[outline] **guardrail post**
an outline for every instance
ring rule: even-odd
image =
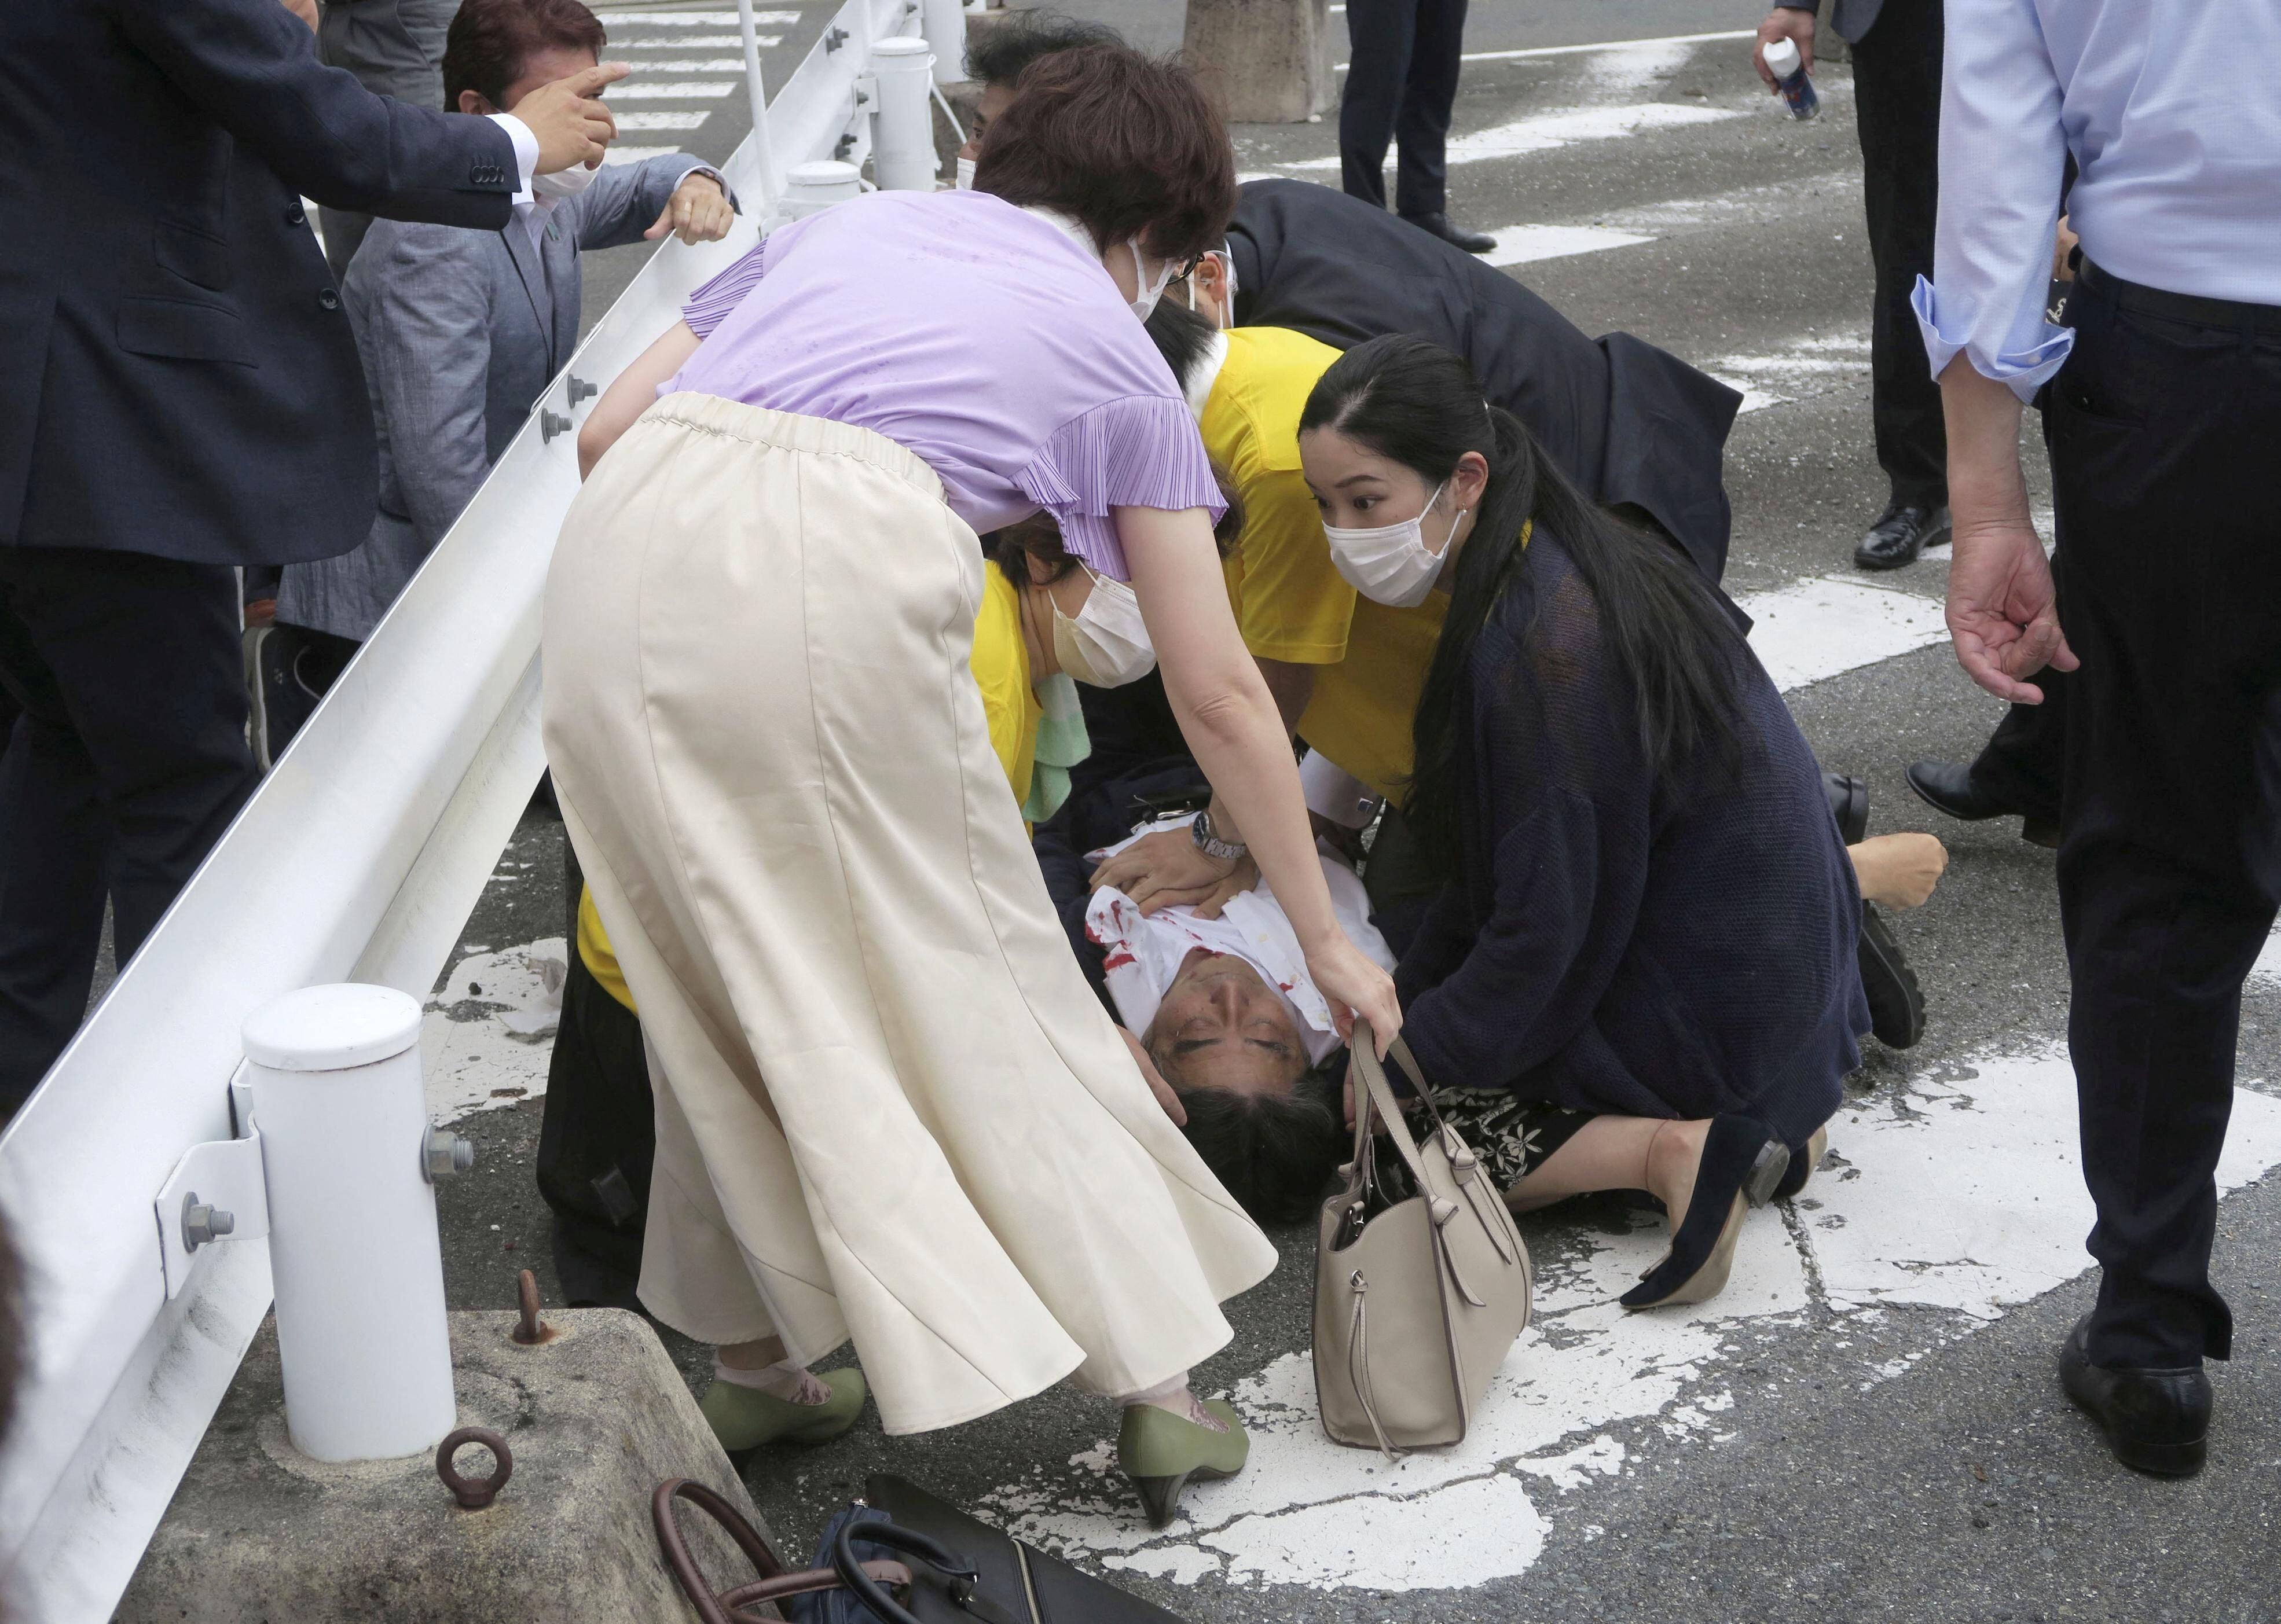
[[[937,180],[937,163],[929,101],[934,58],[925,39],[904,36],[880,40],[874,46],[870,63],[879,88],[873,156],[877,185],[882,189],[932,190]]]
[[[277,1328],[289,1435],[301,1453],[326,1462],[387,1459],[431,1449],[456,1425],[456,1405],[432,1177],[470,1161],[462,1143],[429,1128],[419,1048],[421,1004],[396,989],[342,983],[305,989],[266,1004],[244,1022],[243,1035],[264,1150]]]
[[[925,40],[934,54],[933,81],[937,87],[966,83],[964,59],[966,44],[965,10],[962,0],[923,0],[922,28]]]

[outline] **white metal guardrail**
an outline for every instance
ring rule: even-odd
[[[199,1248],[178,1294],[169,1295],[152,1203],[191,1146],[230,1137],[242,1020],[277,995],[315,983],[359,981],[428,996],[542,771],[537,658],[541,590],[559,525],[577,486],[574,440],[558,424],[582,415],[583,381],[604,385],[675,320],[686,293],[751,246],[791,165],[831,156],[860,163],[870,150],[870,42],[920,31],[919,0],[847,0],[726,167],[748,211],[727,242],[693,249],[669,241],[582,345],[460,520],[0,1141],[0,1199],[27,1267],[27,1369],[0,1478],[0,1582],[17,1617],[43,1621],[105,1619],[123,1589],[272,1299],[267,1241],[256,1234]],[[747,52],[748,83],[759,93],[758,53]]]

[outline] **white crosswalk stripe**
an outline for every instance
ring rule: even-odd
[[[704,112],[639,112],[615,115],[615,124],[620,130],[638,132],[670,130],[685,131],[700,128],[710,114]]]
[[[735,81],[670,81],[650,83],[630,80],[610,88],[609,100],[613,103],[628,100],[701,100],[718,99],[741,89],[741,85]]]
[[[1451,139],[1446,153],[1450,165],[1464,165],[1555,150],[1580,142],[1612,140],[1643,131],[1713,122],[1741,116],[1739,110],[1669,104],[1652,103],[1623,106],[1586,107],[1536,115]],[[1292,173],[1337,171],[1341,159],[1330,157],[1302,160],[1280,167]]]

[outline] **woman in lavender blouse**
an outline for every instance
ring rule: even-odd
[[[612,386],[580,436],[588,480],[564,527],[545,596],[545,730],[558,797],[653,1047],[659,1141],[640,1294],[661,1320],[718,1348],[705,1412],[730,1449],[844,1429],[862,1399],[862,1377],[805,1368],[852,1335],[888,1432],[917,1432],[985,1414],[1066,1378],[1125,1405],[1119,1460],[1161,1524],[1187,1478],[1239,1470],[1247,1442],[1232,1408],[1189,1395],[1187,1370],[1232,1336],[1218,1305],[1265,1276],[1277,1255],[1174,1128],[1069,953],[988,740],[968,651],[985,566],[976,535],[1045,509],[1094,570],[1133,585],[1186,735],[1289,916],[1318,987],[1388,1039],[1400,1024],[1389,980],[1340,933],[1316,858],[1289,748],[1231,616],[1210,525],[1222,504],[1191,413],[1135,316],[1222,231],[1235,198],[1226,135],[1187,72],[1109,45],[1045,58],[988,136],[972,192],[877,193],[789,226],[696,294],[679,325]]]

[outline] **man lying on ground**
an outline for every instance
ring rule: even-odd
[[[1094,884],[1102,863],[1148,832],[1186,831],[1195,814],[1177,814],[1132,832],[1132,811],[1201,795],[1202,777],[1192,760],[1177,755],[1107,781],[1095,780],[1033,839],[1052,897],[1082,966],[1140,1053],[1153,1088],[1218,1179],[1258,1222],[1295,1223],[1310,1218],[1344,1139],[1338,1110],[1344,1048],[1282,910],[1264,883],[1208,911],[1177,905],[1148,911],[1114,886]],[[1369,898],[1348,858],[1327,841],[1318,847],[1334,911],[1351,940],[1388,969],[1395,958],[1369,920]]]

